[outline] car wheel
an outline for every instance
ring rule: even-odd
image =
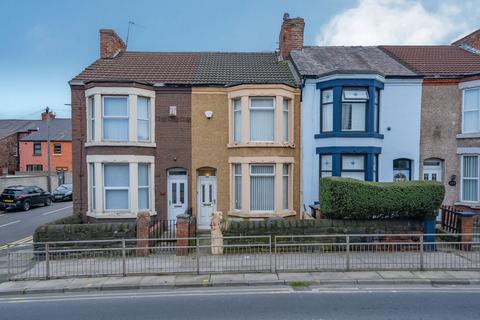
[[[30,209],[31,205],[30,206],[30,201],[27,200],[23,202],[22,209],[24,211],[28,211]]]
[[[49,197],[48,196],[45,200],[44,205],[46,206],[50,206],[52,202],[52,199]]]

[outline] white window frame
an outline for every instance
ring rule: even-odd
[[[473,133],[480,133],[480,87],[473,87],[469,88],[466,88],[462,90],[462,133],[470,134]],[[465,131],[465,113],[468,112],[476,112],[478,113],[478,117],[477,121],[478,125],[476,131]],[[477,91],[478,95],[478,101],[477,108],[475,109],[466,111],[465,108],[465,93],[468,91]]]
[[[129,163],[112,163],[106,162],[102,164],[102,165],[103,197],[104,201],[103,202],[103,210],[106,212],[113,212],[130,211],[131,207],[131,198],[130,200],[131,187],[130,174],[131,168]],[[109,187],[105,186],[105,166],[107,165],[126,165],[128,168],[129,183],[128,187],[123,186],[121,187]],[[106,195],[108,190],[127,190],[128,198],[128,207],[125,209],[107,209],[106,204]]]
[[[285,143],[289,143],[290,141],[290,110],[291,100],[287,99],[283,96],[282,109],[282,142]]]
[[[462,155],[461,156],[461,181],[460,196],[461,202],[468,203],[479,203],[480,201],[480,154],[464,154]],[[477,159],[478,177],[476,178],[469,178],[471,177],[465,178],[464,175],[464,156],[477,157]],[[464,180],[477,180],[477,201],[468,200],[464,200],[463,196],[464,184]]]
[[[291,173],[290,175],[291,169],[291,165],[288,163],[283,163],[282,168],[282,209],[285,210],[289,210],[290,208],[290,197]],[[285,193],[285,189],[286,187],[286,195]],[[285,187],[285,182],[286,182],[286,186]],[[286,173],[285,171],[286,168]]]
[[[232,163],[233,181],[233,210],[241,210],[242,208],[243,191],[242,170],[242,164],[238,163],[234,163],[233,165]],[[240,190],[237,190],[236,181],[237,178],[241,179],[240,180]],[[240,194],[239,199],[237,199],[237,192]],[[238,167],[239,169],[239,173],[235,172]]]
[[[145,142],[149,142],[152,140],[151,133],[151,121],[152,123],[151,116],[151,100],[149,97],[141,96],[137,96],[137,113],[136,111],[137,118],[136,116],[137,124],[137,141]],[[147,113],[148,117],[146,118],[142,118],[139,116],[138,107],[138,99],[141,98],[147,99],[147,108],[148,106]],[[138,125],[141,121],[146,122],[147,122],[148,138],[146,139],[140,139],[139,134],[139,125]]]
[[[242,106],[241,97],[230,100],[232,101],[232,112],[233,116],[232,123],[233,132],[232,137],[233,137],[233,141],[235,144],[240,143],[241,143],[242,139],[242,133],[243,129],[242,126]],[[236,116],[239,116],[240,120],[239,122],[240,128],[238,137],[236,137],[236,133],[237,129],[235,125],[235,120]],[[239,103],[239,105],[236,104],[237,100]]]
[[[116,141],[123,142],[129,141],[129,136],[131,128],[130,127],[130,105],[129,100],[130,100],[128,95],[102,95],[102,137],[103,141],[116,142]],[[128,124],[127,139],[106,139],[105,136],[105,127],[104,123],[105,119],[122,119],[126,120]],[[105,98],[112,99],[126,99],[126,103],[127,109],[126,116],[106,116],[105,113]]]
[[[250,190],[252,185],[251,180],[252,177],[273,177],[274,184],[275,186],[276,180],[276,164],[274,163],[251,163],[249,166],[249,180],[250,186]],[[252,168],[256,166],[269,166],[273,167],[273,173],[265,174],[264,173],[260,174],[256,174],[252,172]],[[250,196],[250,206],[249,210],[252,212],[274,212],[275,210],[275,204],[276,198],[275,200],[276,193],[274,189],[273,194],[274,198],[273,199],[273,209],[264,210],[260,210],[252,209],[252,200]]]
[[[320,106],[321,104],[320,112],[320,116],[321,120],[320,127],[322,133],[333,132],[333,125],[334,121],[333,116],[333,109],[334,105],[333,94],[333,88],[329,88],[325,89],[321,89]],[[328,91],[332,92],[331,93],[332,97],[331,101],[325,102],[324,99],[324,93]],[[325,113],[324,115],[325,107],[328,107],[327,106],[331,108],[331,117],[328,118],[330,119],[325,119]],[[325,130],[324,125],[324,121],[327,121],[325,120],[329,121],[329,124],[331,128],[330,130]]]
[[[89,121],[88,122],[89,126],[88,131],[88,140],[90,141],[94,141],[95,139],[96,134],[95,123],[95,95],[90,95],[92,96],[88,96],[87,100],[88,110],[88,117]]]
[[[151,196],[151,167],[150,163],[138,163],[138,167],[142,166],[140,165],[145,165],[147,168],[147,180],[148,184],[146,185],[140,185],[139,182],[137,186],[138,194],[140,194],[140,189],[145,189],[147,190],[148,198],[148,207],[146,208],[140,208],[140,197],[137,197],[139,211],[151,210],[151,208],[152,204],[150,200]],[[141,175],[137,174],[137,181],[139,181],[139,176]]]
[[[274,96],[250,96],[249,99],[249,119],[250,125],[249,140],[254,143],[274,143],[276,139],[276,119],[275,121],[276,115],[276,97]],[[273,139],[271,140],[252,140],[252,131],[251,116],[252,110],[272,110],[273,114]],[[253,107],[252,104],[252,100],[259,99],[257,100],[263,99],[267,99],[267,98],[272,100],[273,102],[272,107]]]
[[[89,194],[90,198],[88,204],[89,202],[89,209],[91,212],[96,210],[96,189],[95,168],[95,163],[89,163],[88,165],[89,175],[88,173],[89,180],[89,184],[88,182],[89,188]]]

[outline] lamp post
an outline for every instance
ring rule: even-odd
[[[52,187],[51,180],[51,156],[50,129],[50,111],[49,107],[46,107],[45,112],[46,112],[47,128],[47,165],[48,169],[47,184],[48,191],[51,192],[51,185]]]

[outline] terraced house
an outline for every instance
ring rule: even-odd
[[[90,221],[109,219],[134,219],[139,212],[147,212],[162,219],[171,219],[191,209],[200,227],[209,228],[211,211],[219,210],[228,215],[246,218],[280,216],[294,216],[299,213],[300,101],[299,89],[288,62],[278,60],[277,53],[208,53],[130,52],[113,30],[100,30],[100,58],[71,81],[74,157],[74,210]]]

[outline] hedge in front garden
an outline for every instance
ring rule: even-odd
[[[330,219],[350,219],[354,220],[375,219],[421,219],[429,217],[435,217],[444,197],[445,190],[443,185],[439,182],[429,181],[411,181],[386,183],[372,182],[367,182],[348,178],[334,177],[326,177],[320,179],[320,209],[323,215]]]

